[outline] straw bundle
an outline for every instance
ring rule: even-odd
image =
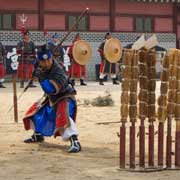
[[[168,83],[162,82],[161,81],[160,93],[163,94],[167,94],[168,88]]]
[[[127,78],[124,82],[123,80],[121,84],[122,91],[129,91],[130,86],[130,82]]]
[[[169,75],[169,70],[165,70],[167,71],[163,70],[161,74],[160,80],[166,82],[168,81]]]
[[[128,106],[129,100],[129,96],[128,92],[130,87],[131,69],[131,66],[132,56],[130,52],[126,50],[123,57],[123,65],[124,67],[122,71],[122,85],[121,102],[121,121],[123,122],[127,122],[128,115],[129,111]]]
[[[175,53],[175,61],[177,65],[177,87],[176,100],[175,115],[175,119],[176,121],[180,121],[180,51],[178,50],[176,50]]]
[[[176,104],[180,104],[180,92],[177,92],[176,95]]]
[[[165,55],[162,62],[162,66],[164,69],[168,69],[169,67],[170,62],[169,61],[169,56],[167,55]]]
[[[165,108],[160,106],[159,108],[158,106],[158,118],[159,122],[164,122],[165,121],[167,116],[167,111],[165,106]]]
[[[131,81],[130,88],[130,92],[137,92],[137,90],[138,80],[134,79],[132,80]]]
[[[174,61],[174,57],[176,49],[170,48],[169,51],[169,64],[174,65],[175,65]]]
[[[155,116],[156,109],[155,111],[155,106],[153,103],[152,105],[148,105],[148,115],[149,121],[152,121],[153,120],[154,122],[155,118],[156,114]]]
[[[156,88],[156,83],[155,79],[150,79],[148,83],[148,88],[147,88],[149,92],[154,92]]]
[[[129,109],[129,113],[130,121],[132,122],[136,122],[137,120],[137,106],[136,105],[132,106],[132,104]]]
[[[149,120],[150,121],[154,121],[155,119],[156,110],[155,105],[156,98],[155,94],[156,84],[156,71],[155,67],[156,61],[156,56],[154,51],[149,51],[147,57],[148,75],[147,73],[148,81],[148,115],[147,113]]]
[[[131,54],[127,51],[125,51],[123,56],[122,63],[123,65],[127,66],[131,66],[131,60],[130,62],[131,56]]]
[[[180,104],[178,105],[176,105],[175,108],[175,120],[178,121],[176,120],[180,121]]]
[[[140,99],[138,100],[146,103],[148,103],[148,92],[149,91],[140,89],[138,98]]]
[[[122,74],[122,78],[127,79],[129,79],[131,76],[131,68],[132,67],[128,66],[124,68],[123,67]]]
[[[127,122],[128,112],[128,104],[122,104],[121,107],[121,121],[123,122]]]
[[[150,105],[154,105],[156,101],[155,96],[156,98],[155,93],[156,92],[148,92],[148,104]]]
[[[169,70],[169,75],[173,78],[171,79],[176,78],[177,74],[177,66],[173,65],[172,64]]]
[[[146,118],[147,116],[147,104],[141,101],[140,103],[139,101],[139,118]]]
[[[128,104],[129,100],[129,98],[128,91],[123,91],[121,94],[121,104]]]
[[[177,85],[177,89],[178,93],[180,90],[180,81],[179,83],[180,80],[178,80]]]
[[[166,107],[167,103],[167,96],[165,95],[160,95],[158,99],[158,105],[161,106]]]
[[[176,91],[174,90],[169,90],[168,93],[168,102],[173,103],[177,102],[176,101]]]
[[[139,117],[142,118],[146,118],[147,116],[148,94],[148,90],[147,92],[148,86],[148,82],[147,78],[148,70],[146,58],[147,58],[147,51],[143,51],[145,50],[139,52],[139,85],[140,89],[138,97],[139,101]]]
[[[168,98],[167,111],[168,115],[173,116],[174,116],[175,110],[176,97],[177,85],[177,70],[178,72],[177,64],[177,60],[175,58],[175,49],[170,49],[169,54],[169,59],[170,63],[169,68],[169,87]]]
[[[138,80],[139,73],[138,72],[138,67],[136,66],[132,66],[131,71],[131,78]]]
[[[160,80],[161,78],[160,94],[159,98],[158,99],[158,111],[157,113],[159,122],[164,122],[166,120],[167,114],[167,97],[168,87],[169,71],[169,56],[165,55],[162,62],[162,70]]]
[[[148,89],[148,85],[147,78],[146,76],[142,77],[139,77],[139,85],[140,89],[144,89],[147,90]]]
[[[175,90],[177,86],[177,80],[174,78],[170,80],[169,83],[169,89],[171,90]]]
[[[167,114],[170,116],[174,116],[175,108],[176,104],[174,103],[168,102],[167,107]]]
[[[136,105],[137,103],[137,94],[133,93],[130,94],[129,104],[132,105]]]
[[[130,120],[131,122],[135,122],[137,118],[137,91],[138,75],[139,75],[138,72],[138,56],[136,52],[132,52],[131,54],[132,56],[131,73],[130,95],[129,104],[130,105],[129,108],[129,114]]]

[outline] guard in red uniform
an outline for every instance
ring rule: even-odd
[[[74,43],[79,40],[81,40],[80,37],[79,33],[77,33],[74,38],[72,44],[69,49],[68,55],[70,58],[71,59],[70,74],[72,84],[76,85],[75,84],[75,79],[79,79],[80,81],[80,85],[87,85],[84,81],[86,73],[86,69],[85,65],[81,65],[76,62],[73,57],[72,51]]]
[[[0,43],[0,88],[5,88],[5,86],[3,85],[5,73],[5,69],[3,64],[4,62],[4,58],[5,52],[4,45],[3,47],[2,43]]]
[[[24,81],[27,79],[31,79],[32,74],[34,66],[35,55],[36,53],[35,49],[35,45],[34,45],[33,41],[31,41],[29,36],[30,34],[28,30],[25,30],[22,35],[22,40],[19,41],[17,45],[17,53],[19,56],[18,76],[20,79],[20,88],[24,88]],[[36,87],[33,83],[29,86],[32,87]]]
[[[117,64],[115,63],[110,63],[106,58],[104,55],[104,46],[106,42],[107,41],[111,38],[112,38],[111,34],[109,33],[110,32],[106,33],[104,41],[101,43],[98,49],[99,54],[100,52],[101,59],[100,70],[99,83],[100,85],[104,85],[103,82],[104,77],[108,74],[112,79],[113,84],[117,85],[119,84],[116,79],[117,73]]]

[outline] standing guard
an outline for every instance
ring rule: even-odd
[[[100,52],[101,59],[100,70],[99,83],[100,85],[104,85],[103,82],[104,77],[108,74],[109,74],[112,79],[113,84],[118,85],[119,83],[116,79],[118,71],[117,73],[117,71],[118,67],[117,69],[117,63],[113,63],[109,62],[107,58],[105,56],[105,52],[104,47],[106,43],[107,42],[112,38],[111,34],[109,32],[107,33],[106,33],[104,41],[101,43],[98,49],[99,54]],[[117,52],[113,52],[114,54]]]
[[[25,30],[22,35],[22,39],[18,42],[17,47],[17,53],[20,57],[19,58],[18,75],[18,76],[20,79],[20,88],[24,88],[24,82],[26,79],[30,80],[31,78],[34,66],[34,61],[36,52],[35,50],[35,46],[33,42],[34,41],[31,41],[29,36],[30,34],[28,30]],[[34,83],[30,84],[30,87],[37,87],[33,84]]]
[[[52,37],[52,38],[48,43],[48,47],[52,54],[54,59],[59,63],[57,64],[60,64],[63,68],[64,66],[63,57],[61,56],[63,56],[61,51],[62,51],[61,47],[58,47],[59,43],[60,43],[59,39],[60,37],[58,33],[55,33]]]
[[[70,45],[69,52],[68,51],[68,56],[69,56],[71,60],[70,73],[71,81],[75,86],[75,79],[80,79],[80,85],[85,86],[87,85],[84,81],[86,74],[86,69],[85,65],[81,65],[76,62],[73,56],[73,51],[74,43],[77,41],[81,40],[80,35],[81,34],[77,33],[74,38],[72,42],[72,45]]]
[[[3,64],[4,62],[5,49],[1,42],[0,43],[0,88],[5,88],[5,86],[3,85],[5,73],[5,69]]]

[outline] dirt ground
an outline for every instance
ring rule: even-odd
[[[0,180],[83,180],[164,180],[178,180],[180,176],[180,171],[165,171],[146,173],[123,171],[119,169],[119,139],[117,135],[120,125],[119,123],[99,124],[97,123],[110,122],[116,122],[120,120],[120,86],[113,86],[110,82],[106,82],[104,86],[99,86],[97,82],[88,82],[88,86],[84,87],[76,85],[78,104],[77,125],[79,132],[79,138],[82,145],[82,152],[75,154],[69,154],[66,152],[70,142],[63,142],[60,137],[56,139],[52,138],[46,138],[45,142],[37,144],[24,144],[23,140],[31,135],[33,131],[25,131],[23,127],[22,118],[27,109],[31,104],[42,96],[42,92],[40,88],[29,89],[20,99],[18,103],[18,123],[14,123],[13,115],[13,111],[7,114],[8,109],[11,107],[13,98],[12,84],[6,83],[7,89],[0,89],[0,172]],[[107,90],[109,91],[116,104],[112,107],[96,107],[82,105],[85,99],[91,100],[99,95],[104,95]],[[22,90],[18,86],[17,90],[18,96],[21,94]]]

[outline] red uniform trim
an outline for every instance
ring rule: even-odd
[[[17,74],[18,72],[18,77],[23,80],[25,80],[27,77],[29,81],[31,79],[34,66],[33,64],[27,64],[20,62],[18,67],[18,71]]]
[[[5,69],[3,65],[4,64],[0,64],[0,79],[4,78],[5,74]]]
[[[60,101],[57,106],[56,115],[56,128],[62,128],[66,126],[70,125],[69,116],[68,102],[65,98],[64,100]]]

